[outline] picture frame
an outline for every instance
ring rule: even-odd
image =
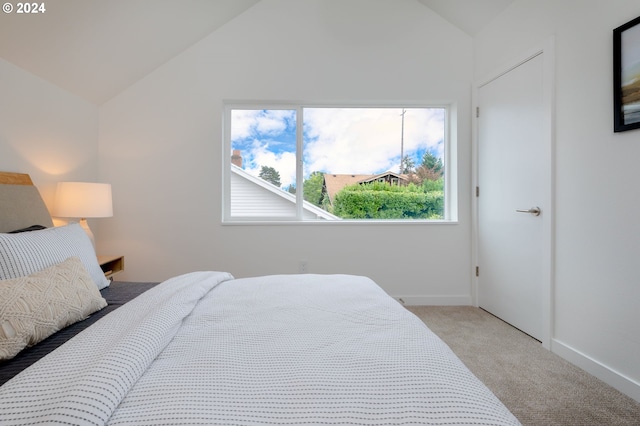
[[[614,132],[620,132],[640,128],[640,17],[638,17],[613,30],[613,57],[614,85],[613,89],[614,99]]]

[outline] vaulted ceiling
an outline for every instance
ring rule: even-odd
[[[106,1],[60,0],[45,3],[47,13],[26,15],[4,13],[0,15],[0,55],[6,60],[78,96],[98,105],[114,96],[184,50],[256,4],[261,0],[112,0]],[[472,37],[515,0],[417,0]]]

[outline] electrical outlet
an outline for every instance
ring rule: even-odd
[[[307,273],[308,271],[308,264],[306,260],[300,260],[299,262],[298,269],[299,273]]]

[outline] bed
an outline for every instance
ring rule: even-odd
[[[92,288],[91,265],[73,254],[59,264],[70,264],[78,277],[66,281],[81,281],[94,298],[104,298],[107,305],[0,363],[0,372],[10,377],[0,388],[0,424],[157,425],[430,425],[519,425],[518,421],[435,334],[367,277],[348,275],[275,275],[237,279],[225,271],[195,271],[157,283],[112,283],[99,290]],[[10,244],[13,240],[34,241],[34,251],[47,235],[68,231],[51,228],[11,234],[0,226],[0,259],[12,255]],[[4,284],[32,280],[42,282],[61,275],[36,271],[24,276],[5,279]],[[15,215],[24,218],[8,227],[18,230],[39,224],[30,213]],[[17,191],[2,188],[16,183],[0,184],[0,202],[5,208]],[[36,205],[44,206],[36,189],[38,200],[14,204],[31,209]],[[37,361],[16,362],[33,354]],[[39,213],[37,221],[46,220],[46,214]],[[72,251],[84,241],[70,245]],[[0,311],[7,302],[0,300]],[[58,263],[44,269],[58,268]]]

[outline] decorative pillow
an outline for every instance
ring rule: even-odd
[[[63,261],[70,257],[75,256],[81,260],[93,280],[99,289],[107,287],[109,283],[99,265],[92,243],[86,233],[78,223],[73,223],[65,226],[56,227],[16,234],[0,234],[0,280],[17,278],[28,275]]]
[[[28,276],[0,281],[0,360],[12,358],[23,349],[35,344],[61,329],[85,318],[108,305],[101,295],[80,259],[76,257],[70,257],[65,261]]]

